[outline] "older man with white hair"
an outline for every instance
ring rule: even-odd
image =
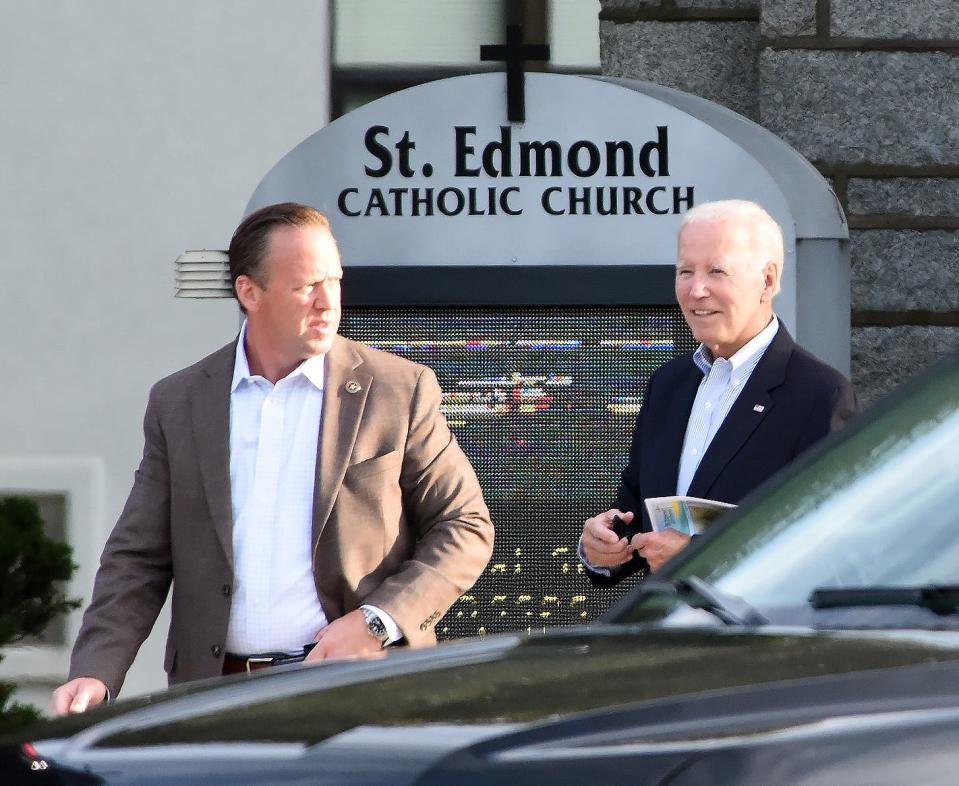
[[[735,503],[827,434],[842,427],[857,409],[854,394],[848,379],[798,346],[773,312],[773,298],[779,291],[784,260],[783,237],[780,227],[759,205],[738,199],[701,204],[687,212],[679,230],[675,291],[683,316],[700,345],[694,354],[676,358],[658,369],[649,381],[614,507],[585,521],[579,553],[595,585],[609,585],[638,572],[655,571],[689,544],[689,537],[671,529],[653,533],[643,499],[678,494]],[[616,515],[628,523],[641,515],[641,532],[630,539],[618,536],[612,528]]]

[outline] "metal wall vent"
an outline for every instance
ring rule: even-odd
[[[175,297],[188,298],[228,298],[233,296],[228,264],[228,254],[224,251],[207,250],[191,251],[187,250],[175,260]]]

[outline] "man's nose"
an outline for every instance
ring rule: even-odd
[[[690,284],[690,293],[692,297],[700,298],[708,296],[709,292],[706,278],[698,275],[694,275]]]
[[[313,304],[314,309],[321,311],[330,310],[335,308],[336,304],[334,295],[324,287],[318,287],[314,295]]]

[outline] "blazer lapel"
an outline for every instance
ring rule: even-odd
[[[230,389],[235,359],[236,341],[213,354],[202,369],[204,377],[199,379],[191,391],[192,426],[204,492],[217,535],[229,564],[233,565],[232,534],[232,508],[230,474],[229,432],[230,426]]]
[[[372,375],[362,369],[362,359],[343,338],[337,337],[326,357],[322,419],[317,451],[317,469],[313,505],[313,527],[312,532],[314,548],[329,517],[338,491],[344,477],[356,438],[365,405],[373,379]]]
[[[674,390],[667,406],[661,440],[652,451],[643,451],[647,456],[656,455],[655,471],[659,476],[657,481],[648,488],[668,490],[664,494],[674,494],[677,486],[680,460],[687,424],[696,394],[704,375],[690,358],[689,369]],[[659,496],[655,493],[647,496]]]
[[[755,368],[710,444],[690,484],[688,495],[706,497],[713,484],[739,451],[775,404],[770,391],[782,384],[785,378],[786,366],[793,351],[794,343],[784,325],[780,324],[778,332]]]

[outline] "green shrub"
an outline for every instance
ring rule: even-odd
[[[0,649],[27,636],[39,634],[54,617],[79,606],[79,601],[66,599],[62,584],[69,580],[76,568],[71,558],[71,548],[66,544],[52,540],[46,535],[36,502],[30,498],[12,496],[0,500]],[[15,686],[0,682],[0,733],[19,727],[39,715],[34,708],[9,702]]]

